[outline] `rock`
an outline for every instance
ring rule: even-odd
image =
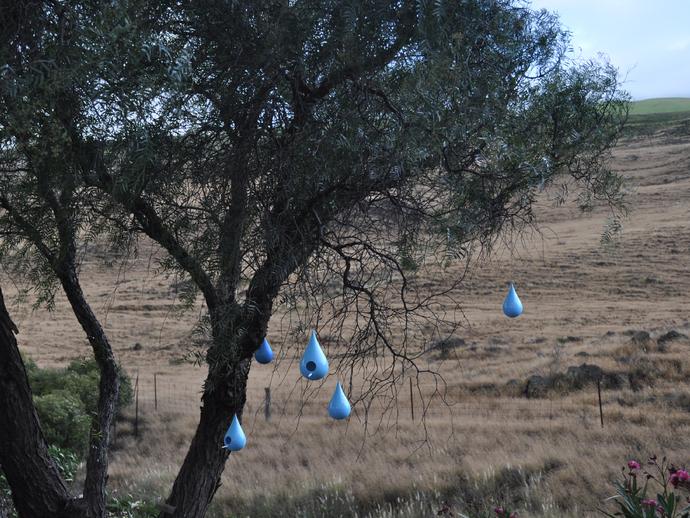
[[[621,375],[613,373],[607,373],[600,366],[584,363],[579,366],[571,366],[566,371],[557,381],[559,388],[565,392],[571,392],[576,390],[580,390],[588,386],[601,382],[602,387],[608,389],[617,389],[622,387],[625,383],[625,378]]]
[[[511,397],[518,397],[526,395],[526,385],[521,381],[517,379],[511,379],[506,383],[504,393]]]
[[[663,395],[664,401],[671,407],[680,409],[687,412],[690,412],[690,394],[686,393],[678,393],[674,392]]]
[[[499,393],[498,387],[493,383],[482,383],[468,387],[469,392],[473,394],[477,394],[493,396],[497,396]]]
[[[632,342],[637,345],[643,346],[648,344],[650,340],[650,334],[646,331],[637,331],[632,335],[631,340]]]
[[[611,373],[605,373],[602,382],[602,388],[607,389],[616,390],[621,389],[625,385],[626,381],[625,376],[621,374]]]
[[[657,345],[665,345],[670,342],[678,340],[688,340],[688,336],[675,330],[671,330],[666,333],[660,336],[657,340]]]
[[[132,348],[132,350],[137,351],[139,351],[143,349],[142,343],[136,342]]]
[[[645,358],[638,360],[632,365],[628,374],[628,380],[631,390],[636,392],[648,386],[653,386],[656,380],[661,374],[657,365]]]
[[[545,377],[537,375],[533,375],[528,378],[525,388],[525,396],[528,398],[537,398],[546,396],[548,389],[552,386],[551,380]]]
[[[569,336],[571,335],[564,337],[558,337],[557,341],[562,344],[576,342],[580,342],[584,339],[583,338],[579,336]]]
[[[609,389],[621,389],[625,384],[627,379],[624,375],[605,371],[597,365],[584,363],[578,366],[571,366],[564,372],[555,373],[549,376],[532,375],[527,379],[523,393],[528,398],[544,397],[551,389],[565,394],[584,389],[601,381],[602,388]],[[514,388],[515,384],[511,383],[508,388]]]
[[[455,337],[450,337],[445,339],[437,340],[431,343],[427,350],[429,352],[439,352],[439,358],[444,359],[448,358],[450,352],[456,348],[465,346],[466,342],[464,339]]]
[[[628,395],[624,395],[623,397],[620,396],[616,398],[616,402],[621,406],[630,408],[635,406],[636,403],[637,402],[626,396]]]
[[[602,380],[604,376],[604,371],[600,367],[596,365],[583,363],[579,366],[572,366],[567,369],[566,376],[572,379],[577,383],[581,385]]]
[[[591,356],[590,353],[589,353],[585,351],[581,351],[577,353],[576,352],[575,356],[582,357],[587,357]]]

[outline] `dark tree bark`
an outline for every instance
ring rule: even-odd
[[[251,360],[246,359],[228,367],[222,380],[214,380],[211,386],[207,378],[207,386],[202,398],[203,405],[198,426],[182,466],[175,481],[167,504],[175,510],[169,513],[163,511],[161,516],[179,518],[203,517],[216,491],[220,485],[220,480],[229,452],[223,448],[223,438],[235,413],[241,419],[242,412],[246,399],[246,388]]]
[[[64,518],[82,516],[76,508],[55,464],[48,454],[47,444],[43,436],[33,402],[27,376],[14,334],[18,332],[5,307],[1,289],[0,290],[0,463],[10,486],[15,507],[21,518]]]
[[[76,317],[85,332],[92,347],[100,373],[97,415],[92,421],[91,427],[89,451],[87,459],[83,498],[87,518],[98,518],[106,516],[106,487],[108,476],[108,449],[111,439],[112,425],[115,419],[119,390],[118,366],[106,335],[99,321],[88,304],[82,291],[74,265],[70,263],[66,270],[59,273],[61,283]]]
[[[272,250],[265,262],[256,272],[248,289],[246,302],[241,306],[229,302],[222,306],[212,308],[209,312],[214,330],[214,344],[209,350],[207,356],[209,371],[205,382],[200,421],[185,459],[179,471],[167,502],[172,511],[163,510],[160,517],[189,518],[203,518],[220,484],[220,479],[229,453],[222,448],[223,437],[235,413],[240,419],[246,400],[247,380],[254,351],[258,348],[266,333],[273,307],[273,303],[282,283],[300,262],[312,252],[314,243],[298,250],[283,247],[281,256],[278,249]],[[240,330],[240,335],[233,334],[233,330]],[[233,292],[225,287],[224,292]]]

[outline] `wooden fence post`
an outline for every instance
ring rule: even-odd
[[[601,427],[604,428],[603,406],[602,406],[601,385],[601,379],[598,379],[597,382],[598,395],[598,399],[600,415],[600,419]]]
[[[138,416],[139,414],[139,373],[137,373],[135,384],[135,419],[134,432],[135,438],[139,436]]]
[[[414,406],[413,389],[412,378],[409,378],[410,401],[411,415],[412,421],[415,421]]]
[[[270,387],[265,387],[265,401],[264,410],[265,420],[269,422],[271,415],[271,392]]]

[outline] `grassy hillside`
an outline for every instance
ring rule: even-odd
[[[641,115],[684,112],[690,112],[690,98],[655,98],[632,102],[630,106],[630,115]]]
[[[611,168],[629,178],[629,215],[616,242],[602,246],[600,236],[611,211],[604,205],[582,216],[573,205],[557,205],[546,192],[534,210],[543,232],[529,234],[513,249],[497,247],[492,258],[466,276],[461,289],[438,302],[438,310],[462,325],[450,340],[436,340],[431,327],[413,331],[409,351],[427,350],[418,360],[420,368],[438,372],[442,379],[421,374],[411,399],[408,378],[370,405],[363,397],[368,386],[359,367],[352,374],[353,414],[347,422],[333,422],[325,412],[338,375],[350,385],[336,332],[320,327],[334,370],[321,386],[301,380],[297,367],[306,340],[297,327],[306,309],[277,303],[268,334],[277,357],[273,365],[252,366],[243,425],[248,439],[246,450],[230,456],[209,518],[325,517],[412,518],[438,516],[446,501],[455,515],[494,517],[493,506],[506,505],[528,518],[595,518],[599,507],[611,508],[612,483],[627,460],[665,455],[682,466],[690,463],[690,282],[686,259],[690,244],[690,112],[631,116],[630,128],[649,137],[622,141],[612,154]],[[155,267],[163,254],[144,242],[141,251],[122,268],[110,266],[116,258],[104,243],[86,249],[81,267],[85,292],[103,319],[119,361],[136,378],[138,406],[126,409],[111,454],[109,489],[124,508],[128,498],[136,500],[137,511],[166,497],[197,425],[205,369],[183,360],[203,350],[192,344],[201,309],[180,312],[177,287]],[[11,315],[21,328],[20,347],[41,366],[62,367],[88,352],[83,334],[64,296],[58,295],[54,311],[32,310],[31,304],[11,304]],[[420,297],[465,275],[465,263],[458,260],[442,269],[424,268],[415,273]],[[602,428],[596,384],[566,384],[568,370],[585,364],[600,367],[612,380],[602,385]],[[515,279],[526,311],[519,319],[507,319],[500,310],[508,279]],[[270,386],[273,415],[269,421],[264,418],[265,388]],[[15,300],[15,283],[3,282],[7,300]],[[539,385],[549,379],[559,384]]]
[[[661,130],[670,135],[687,135],[690,131],[690,98],[655,98],[630,103],[629,117],[623,134],[630,137],[650,135]]]

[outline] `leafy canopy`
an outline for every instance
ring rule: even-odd
[[[349,340],[355,353],[385,348],[402,357],[413,315],[431,318],[431,298],[418,294],[409,273],[431,257],[468,258],[477,244],[488,246],[503,232],[533,224],[532,206],[539,192],[556,185],[559,197],[576,190],[583,210],[602,200],[618,208],[622,203],[622,181],[606,168],[606,159],[627,114],[627,96],[619,91],[615,71],[609,65],[570,60],[568,35],[554,15],[516,0],[407,1],[251,1],[142,2],[133,0],[102,4],[86,1],[47,5],[25,16],[16,33],[5,34],[0,59],[0,198],[34,225],[25,228],[6,211],[0,213],[0,261],[25,265],[32,284],[51,276],[34,256],[37,239],[26,240],[31,230],[58,256],[57,219],[68,218],[73,232],[85,239],[106,232],[120,248],[146,233],[170,253],[162,265],[184,277],[188,302],[200,291],[208,308],[211,335],[225,338],[209,355],[211,365],[248,357],[264,332],[276,298],[295,309],[297,300],[312,299],[302,324],[313,317],[328,322]],[[404,322],[404,336],[390,337],[393,321]],[[397,302],[391,299],[390,286],[399,286]]]

